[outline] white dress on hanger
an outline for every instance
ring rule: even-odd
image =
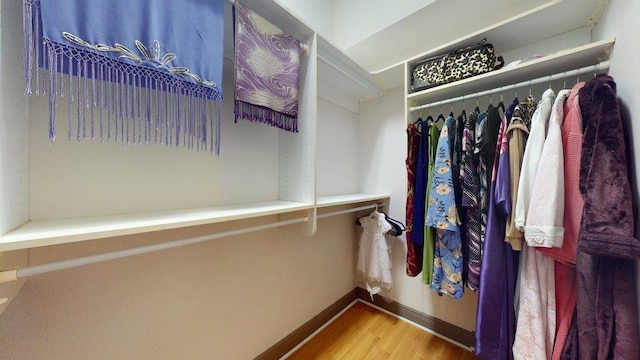
[[[368,216],[360,218],[360,222],[363,229],[360,240],[356,273],[359,279],[364,281],[367,290],[373,299],[373,295],[378,294],[388,299],[392,299],[392,282],[391,269],[392,265],[390,253],[391,249],[391,240],[386,234],[392,227],[386,219],[384,214],[374,211]]]

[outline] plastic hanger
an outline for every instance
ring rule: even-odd
[[[432,116],[430,115],[428,115],[427,119],[424,121],[426,121],[428,125],[430,125],[434,123],[434,120]]]
[[[383,213],[385,217],[385,220],[391,225],[392,229],[389,230],[388,233],[393,236],[400,236],[406,229],[405,225],[401,222],[390,217],[385,213]]]

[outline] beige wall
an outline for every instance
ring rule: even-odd
[[[351,215],[320,220],[316,236],[306,238],[288,230],[273,230],[216,240],[206,243],[56,272],[30,278],[20,293],[0,318],[0,359],[11,359],[246,359],[253,358],[320,312],[354,288],[354,227]],[[33,264],[153,242],[157,239],[167,240],[225,229],[213,226],[193,229],[176,230],[125,238],[117,238],[31,250],[29,260]],[[241,222],[232,226],[250,226],[262,221],[275,221],[271,218]]]

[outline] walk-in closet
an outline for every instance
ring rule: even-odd
[[[382,359],[631,359],[640,356],[638,284],[640,236],[636,230],[640,149],[638,118],[640,75],[637,65],[640,4],[632,0],[404,1],[324,0],[1,0],[0,5],[0,359]],[[467,76],[456,72],[470,61],[487,61],[484,54],[456,61],[477,49],[490,50],[491,66]]]

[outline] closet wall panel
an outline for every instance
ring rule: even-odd
[[[15,35],[14,29],[20,29],[22,25],[22,20],[20,16],[14,16],[21,13],[21,2],[17,1],[3,2],[0,6],[0,65],[3,70],[0,79],[0,135],[0,178],[0,234],[27,221],[29,214],[29,126],[27,109],[28,103],[24,97],[24,83],[22,73],[18,71],[7,71],[3,69],[21,69],[22,65],[22,38]]]
[[[324,196],[359,193],[359,182],[360,178],[358,168],[360,162],[358,158],[360,143],[358,133],[360,120],[357,115],[341,107],[335,105],[325,100],[318,99],[318,168],[317,172],[318,182],[318,197]]]

